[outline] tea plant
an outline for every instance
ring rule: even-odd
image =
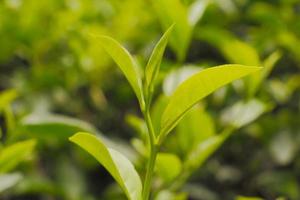
[[[159,130],[157,133],[153,127],[152,118],[150,114],[151,104],[155,90],[155,83],[159,70],[163,54],[167,44],[168,39],[172,31],[173,25],[164,34],[155,47],[144,71],[144,78],[139,74],[139,70],[136,62],[129,52],[116,41],[110,37],[104,36],[98,36],[97,38],[104,49],[115,61],[124,74],[134,91],[137,97],[141,111],[147,126],[147,145],[148,149],[147,168],[143,183],[138,173],[131,162],[119,152],[112,148],[108,148],[100,139],[90,133],[78,132],[69,139],[78,145],[89,153],[99,161],[108,171],[124,191],[128,199],[133,200],[146,200],[150,198],[152,179],[154,175],[155,165],[161,147],[168,135],[191,108],[202,99],[219,88],[235,80],[260,70],[260,67],[237,65],[237,64],[217,66],[202,70],[180,84],[172,95],[166,107],[162,116]]]

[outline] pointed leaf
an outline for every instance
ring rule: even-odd
[[[161,38],[155,47],[149,60],[145,70],[145,82],[147,89],[148,95],[151,95],[153,89],[154,83],[155,80],[159,71],[160,66],[163,55],[168,41],[170,35],[173,29],[174,25],[168,28],[168,29]]]
[[[4,173],[9,171],[16,167],[17,165],[29,156],[30,156],[36,143],[36,141],[34,140],[25,140],[27,141],[18,142],[9,146],[6,147],[0,150],[0,173]]]
[[[141,200],[142,184],[139,176],[131,162],[127,158],[117,151],[113,149],[107,148],[100,139],[95,136],[88,133],[79,132],[74,135],[70,138],[70,142],[71,141],[78,145],[94,157],[98,162],[102,164],[105,168],[113,177],[120,186],[124,191],[129,200]]]
[[[97,36],[96,38],[99,40],[101,45],[117,64],[129,82],[133,89],[141,105],[143,104],[142,89],[141,77],[139,76],[137,65],[135,61],[128,51],[120,44],[115,40],[107,36]]]
[[[196,74],[191,77],[182,83],[175,91],[171,97],[169,102],[163,114],[161,122],[161,128],[159,138],[159,144],[171,130],[176,126],[179,121],[189,109],[193,107],[198,101],[205,97],[219,88],[235,80],[257,71],[261,69],[260,67],[256,67],[237,65],[223,65],[221,66],[213,67],[203,70]]]

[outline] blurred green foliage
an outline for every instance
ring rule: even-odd
[[[141,139],[145,136],[146,127],[138,110],[138,103],[120,72],[92,35],[108,35],[122,42],[135,56],[141,66],[145,66],[154,44],[170,24],[176,23],[162,63],[155,87],[165,95],[154,95],[152,114],[154,124],[160,124],[161,114],[167,99],[178,84],[199,70],[218,64],[231,63],[264,66],[264,73],[238,81],[215,92],[196,106],[178,125],[162,148],[163,153],[160,157],[153,190],[159,192],[155,199],[191,199],[210,200],[233,199],[275,199],[280,197],[296,200],[300,198],[300,161],[299,157],[300,131],[300,4],[298,0],[108,0],[48,0],[42,1],[26,0],[2,0],[0,4],[0,122],[1,129],[0,162],[0,199],[63,199],[67,200],[124,199],[120,188],[115,185],[108,173],[78,148],[71,145],[67,138],[77,131],[88,131],[101,136],[107,145],[115,146],[135,164],[138,171],[143,172],[145,167],[146,150]],[[165,162],[175,167],[168,171]],[[13,155],[8,161],[6,151]],[[128,141],[132,142],[134,148],[128,145]]]

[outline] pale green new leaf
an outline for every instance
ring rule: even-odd
[[[0,173],[5,173],[13,169],[14,168],[21,162],[31,155],[33,150],[36,143],[36,141],[34,140],[25,140],[27,141],[18,142],[12,145],[5,147],[4,148],[0,150]]]
[[[105,168],[113,177],[123,190],[128,198],[128,199],[133,200],[141,200],[142,184],[139,176],[131,162],[127,158],[117,151],[113,149],[107,148],[100,139],[93,135],[88,133],[80,132],[72,136],[70,140],[82,148],[94,157],[98,162],[102,164]]]
[[[155,47],[149,60],[145,70],[145,85],[149,96],[153,91],[154,82],[155,80],[159,71],[160,66],[161,62],[166,46],[168,42],[169,37],[173,29],[174,25],[168,28],[168,29],[161,38]]]
[[[133,89],[141,105],[143,105],[142,86],[141,78],[138,69],[137,65],[135,61],[128,51],[120,44],[115,40],[107,36],[98,36],[95,38],[97,38],[101,45],[104,49],[112,58],[117,64],[129,82]]]
[[[203,98],[205,97],[219,88],[235,80],[243,77],[247,75],[255,72],[261,69],[260,67],[256,67],[239,65],[223,65],[221,66],[213,67],[203,70],[196,74],[191,77],[182,83],[175,91],[171,97],[169,102],[163,114],[161,122],[161,128],[159,137],[158,141],[161,142],[165,137],[177,124],[187,111]]]
[[[165,153],[159,153],[157,156],[156,167],[156,171],[159,176],[166,182],[169,182],[179,175],[182,169],[182,164],[180,160],[175,154]]]

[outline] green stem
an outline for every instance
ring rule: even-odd
[[[149,199],[151,187],[152,179],[154,172],[155,165],[157,154],[159,149],[157,145],[155,143],[155,134],[152,123],[150,115],[149,108],[147,107],[144,113],[144,117],[146,121],[147,126],[149,133],[149,140],[150,146],[149,144],[150,149],[150,153],[148,162],[146,174],[144,182],[143,195],[143,200],[147,200]]]

